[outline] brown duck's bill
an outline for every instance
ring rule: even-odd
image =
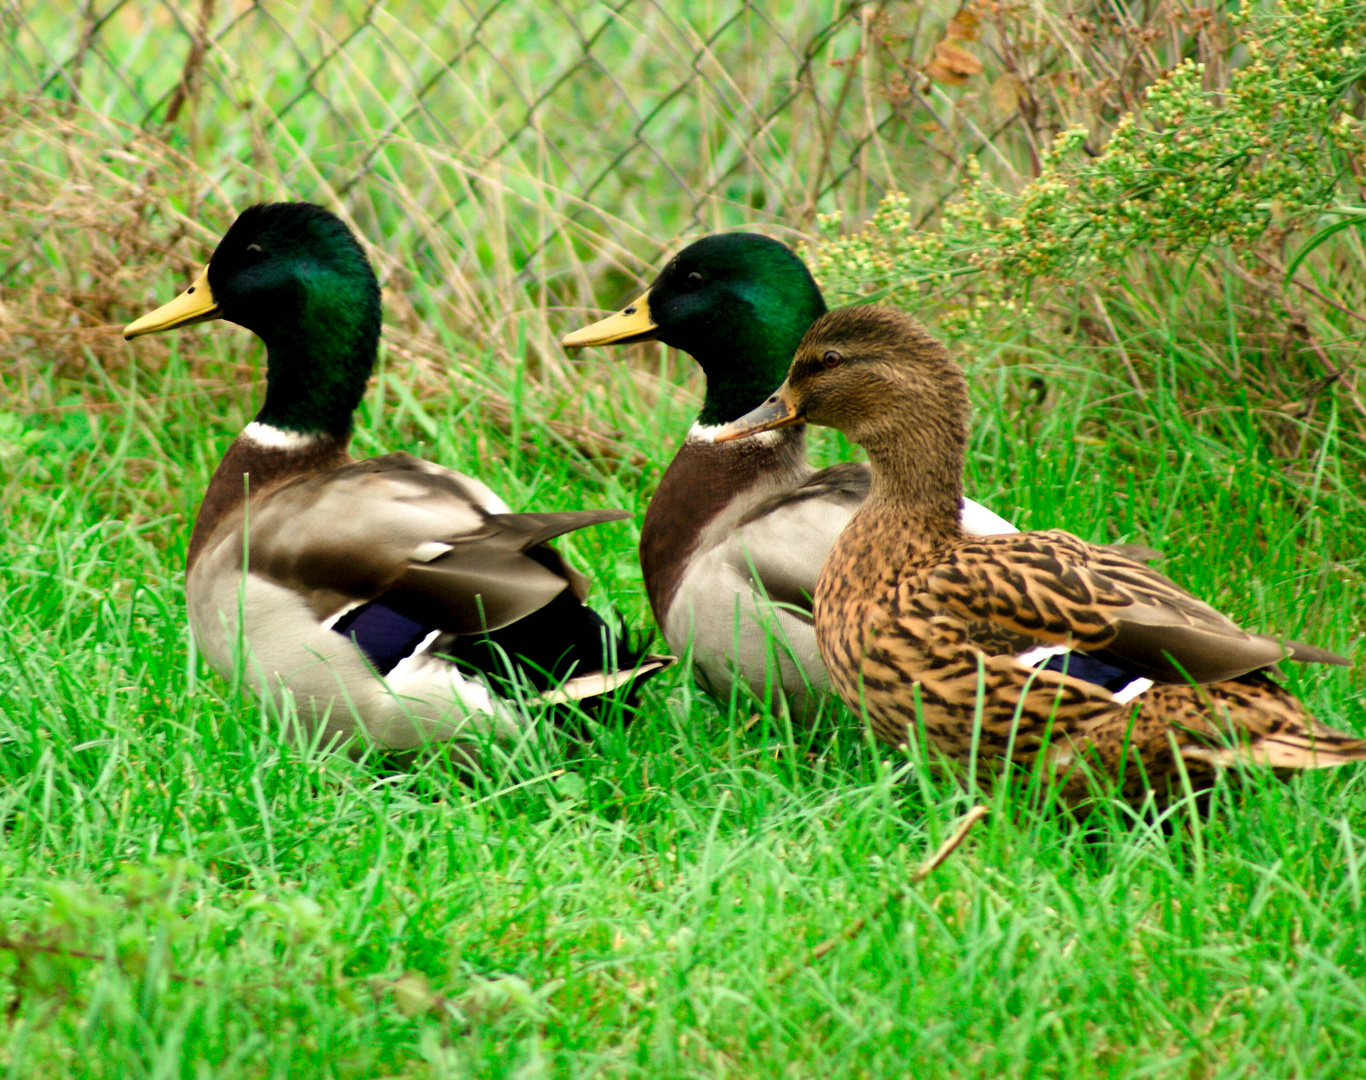
[[[561,341],[563,347],[572,348],[612,344],[623,344],[651,340],[659,327],[650,314],[648,291],[618,312],[590,325],[565,335]]]
[[[220,318],[222,314],[211,293],[206,266],[191,285],[173,300],[125,326],[123,336],[129,340],[144,335]]]
[[[804,418],[791,399],[784,386],[761,405],[721,428],[713,437],[715,442],[731,441],[761,432],[802,423]]]

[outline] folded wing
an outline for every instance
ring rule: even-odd
[[[1325,650],[1251,633],[1150,567],[1119,551],[1089,544],[1060,530],[1015,537],[990,538],[958,550],[954,563],[931,574],[930,588],[939,601],[956,608],[965,619],[1040,644],[1069,646],[1156,682],[1206,684],[1232,679],[1291,658],[1308,662],[1347,663],[1345,659]]]
[[[488,491],[459,474],[405,454],[395,454],[304,477],[284,486],[255,507],[250,526],[249,570],[303,595],[321,620],[383,595],[386,606],[426,626],[448,633],[470,634],[499,629],[543,607],[566,590],[582,601],[588,585],[546,542],[575,529],[630,516],[621,510],[520,514],[490,511]]]

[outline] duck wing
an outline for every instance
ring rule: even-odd
[[[1286,658],[1347,664],[1347,660],[1327,651],[1253,634],[1150,567],[1118,551],[1091,544],[1060,530],[985,539],[956,547],[948,560],[929,574],[929,587],[937,600],[983,628],[987,637],[1017,636],[1040,645],[1065,645],[1136,676],[1167,683],[1215,683],[1269,667]]]
[[[325,619],[384,594],[386,605],[427,626],[449,633],[466,634],[498,629],[536,611],[567,590],[582,600],[588,583],[545,542],[574,529],[630,516],[620,510],[508,514],[487,488],[451,470],[399,453],[302,477],[286,484],[251,506],[248,569],[301,595],[319,618]]]
[[[771,601],[787,605],[810,622],[816,584],[824,558],[852,516],[867,497],[872,473],[864,463],[845,463],[817,471],[798,486],[780,491],[758,503],[739,521],[727,546],[726,559],[735,572],[761,587]]]

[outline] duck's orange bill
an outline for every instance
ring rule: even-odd
[[[761,432],[802,423],[804,418],[791,399],[785,382],[771,397],[754,409],[721,428],[713,437],[715,442],[729,441],[746,437]]]

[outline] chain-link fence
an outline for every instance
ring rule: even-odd
[[[579,242],[609,238],[648,258],[690,232],[754,221],[809,228],[817,210],[862,209],[894,163],[885,158],[925,145],[925,135],[867,73],[869,34],[891,32],[885,3],[761,3],[738,0],[682,5],[649,0],[543,3],[520,0],[394,0],[360,3],[205,0],[90,0],[74,12],[45,0],[11,0],[3,6],[3,58],[11,91],[63,100],[163,138],[187,152],[221,182],[249,166],[260,194],[291,194],[349,204],[364,224],[385,225],[389,216],[375,204],[388,199],[421,207],[423,230],[445,230],[460,216],[468,233],[488,217],[470,206],[497,195],[518,263],[527,268],[567,236]]]
[[[914,198],[906,229],[914,232],[958,186],[973,158],[1004,188],[1026,184],[1059,131],[1081,125],[1089,135],[1080,152],[1096,156],[1119,119],[1140,113],[1146,89],[1182,60],[1198,60],[1208,90],[1225,90],[1242,56],[1223,11],[1164,0],[1122,6],[1099,0],[1037,0],[1011,5],[935,0],[695,0],[160,0],[0,0],[0,374],[34,400],[55,394],[29,372],[80,371],[89,354],[107,369],[131,362],[116,329],[193,273],[236,210],[259,198],[309,198],[339,210],[368,244],[387,289],[385,313],[389,354],[448,380],[453,353],[473,381],[488,356],[502,367],[467,393],[499,417],[513,416],[502,372],[529,373],[535,393],[581,417],[611,409],[605,393],[573,370],[556,343],[560,333],[633,294],[666,254],[702,232],[753,225],[790,240],[813,234],[820,213],[858,223],[890,183]],[[1059,307],[1067,339],[1115,349],[1129,383],[1141,381],[1122,343],[1145,334],[1153,304],[1136,303],[1124,324],[1094,291]],[[1282,302],[1265,289],[1250,300],[1253,322]],[[137,355],[155,363],[161,344],[146,342]],[[858,285],[833,282],[836,302]]]
[[[129,360],[115,330],[199,265],[233,214],[257,199],[311,199],[338,210],[366,241],[386,287],[386,338],[397,359],[446,377],[451,350],[526,363],[541,394],[578,394],[583,382],[557,346],[558,334],[637,290],[663,256],[694,236],[721,228],[759,227],[794,242],[814,232],[818,213],[865,214],[893,176],[905,176],[938,194],[953,187],[929,103],[896,81],[900,62],[933,50],[922,41],[923,6],[886,0],[0,0],[0,336],[26,386],[31,372],[84,370],[87,355],[116,368]],[[504,401],[490,384],[467,389],[489,409]],[[942,37],[945,13],[927,21],[923,33]]]

